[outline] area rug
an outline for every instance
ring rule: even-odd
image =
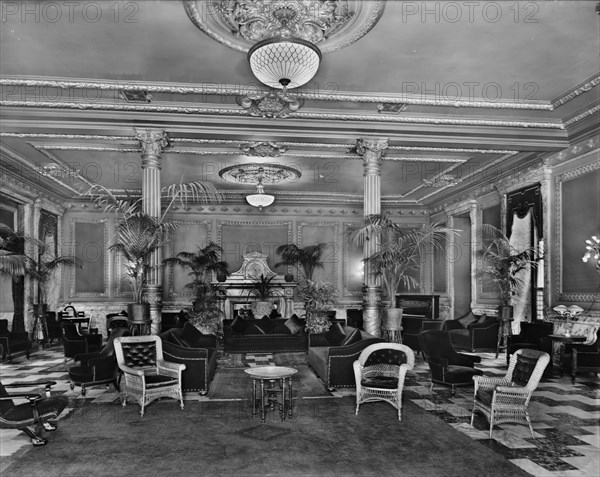
[[[282,422],[277,418],[268,419],[264,424],[252,416],[247,401],[219,402],[188,402],[182,411],[174,400],[165,400],[151,404],[143,418],[139,414],[139,406],[91,405],[78,410],[60,422],[58,430],[48,434],[49,444],[42,448],[29,447],[14,462],[5,462],[3,477],[105,476],[109,475],[214,476],[401,476],[405,477],[442,476],[480,477],[528,476],[525,472],[487,447],[475,442],[439,419],[407,400],[404,404],[403,420],[399,422],[394,408],[384,402],[362,405],[358,416],[354,412],[354,400],[350,398],[335,399],[307,399],[299,401],[293,418]]]
[[[215,375],[209,389],[208,398],[215,399],[251,399],[252,389],[252,382],[250,376],[244,372],[244,369],[238,368],[217,368]],[[322,382],[307,365],[294,367],[299,371],[293,377],[293,397],[296,398],[331,396]]]

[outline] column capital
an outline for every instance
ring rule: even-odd
[[[134,128],[135,134],[135,138],[139,140],[142,151],[142,159],[154,158],[159,159],[164,149],[170,145],[169,139],[167,133],[163,130],[146,128],[148,129],[142,129]],[[142,166],[149,166],[154,164],[144,164],[143,162]]]
[[[382,154],[384,150],[388,148],[388,138],[382,137],[365,137],[357,139],[356,148],[358,153],[364,157],[366,157],[368,152],[375,153],[379,158]]]

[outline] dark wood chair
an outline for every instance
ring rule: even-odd
[[[10,331],[8,327],[8,319],[0,319],[0,345],[2,348],[2,361],[8,356],[8,360],[12,360],[12,352],[25,351],[28,360],[29,359],[31,347],[31,342],[27,332],[20,332]]]

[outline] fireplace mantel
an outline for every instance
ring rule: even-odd
[[[239,270],[233,273],[223,282],[213,282],[226,292],[226,297],[223,301],[223,311],[227,320],[233,318],[233,305],[239,303],[244,303],[252,301],[249,291],[252,288],[254,280],[258,279],[262,275],[266,277],[274,277],[271,283],[276,287],[281,288],[283,296],[279,297],[278,306],[280,312],[284,317],[288,318],[292,315],[294,302],[293,303],[294,290],[298,284],[297,282],[286,282],[283,275],[280,275],[271,270],[267,262],[267,255],[259,252],[253,252],[243,256],[243,262]]]

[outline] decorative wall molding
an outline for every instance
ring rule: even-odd
[[[560,97],[552,101],[552,105],[555,109],[567,103],[578,96],[590,90],[594,87],[600,85],[600,76],[595,75],[570,91],[564,94]]]
[[[104,224],[103,231],[103,243],[104,247],[102,250],[104,263],[103,264],[104,268],[103,285],[104,291],[96,293],[86,293],[76,292],[75,273],[75,267],[69,267],[67,271],[62,272],[68,274],[69,298],[73,298],[77,299],[84,298],[90,298],[109,297],[110,293],[110,258],[111,254],[108,249],[109,243],[109,221],[106,217],[100,218],[91,216],[80,215],[68,217],[69,235],[70,246],[74,249],[77,241],[75,234],[75,223],[91,223],[96,224],[100,223]],[[69,252],[66,254],[71,254],[74,252]]]
[[[288,236],[287,239],[288,244],[293,242],[292,221],[283,221],[263,219],[264,220],[239,220],[234,219],[230,220],[217,220],[216,225],[216,243],[223,246],[222,227],[228,225],[262,226],[269,227],[276,226],[287,227]]]
[[[562,289],[562,284],[563,280],[562,273],[562,187],[563,182],[577,178],[596,170],[600,169],[600,161],[593,162],[560,174],[555,177],[554,188],[554,239],[552,245],[551,265],[552,269],[553,289],[555,294],[554,299],[559,302],[594,302],[597,298],[597,293],[564,293]],[[593,154],[598,151],[592,151],[581,155],[580,158],[584,158]],[[583,254],[583,244],[582,246],[582,256]]]
[[[595,114],[599,112],[600,112],[600,105],[597,105],[593,107],[588,109],[583,112],[564,121],[564,127],[568,127],[577,122]]]

